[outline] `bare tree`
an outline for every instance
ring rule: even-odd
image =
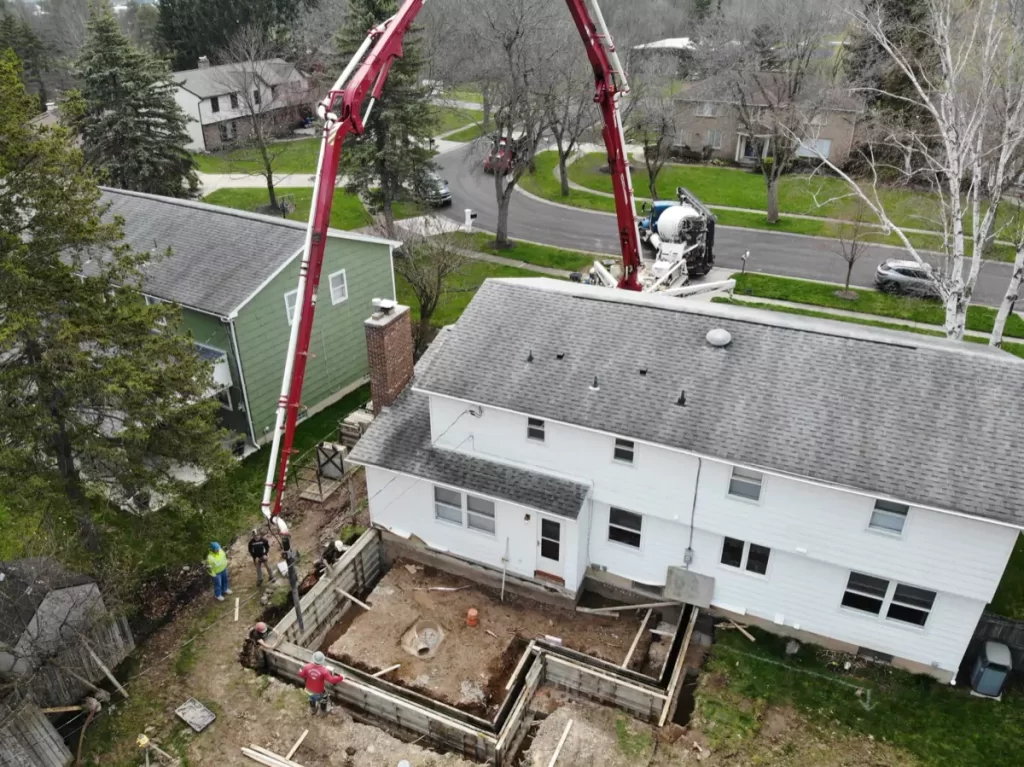
[[[1020,298],[1021,286],[1024,281],[1024,204],[1018,199],[1011,199],[1014,211],[1013,215],[1003,228],[1013,231],[1013,243],[1015,254],[1009,285],[998,310],[990,340],[990,346],[1001,347],[1006,323]]]
[[[777,223],[779,218],[778,189],[779,181],[795,159],[813,121],[827,111],[830,98],[836,96],[830,82],[834,64],[821,55],[833,22],[829,4],[816,0],[766,0],[762,2],[738,4],[725,13],[711,16],[702,28],[702,41],[695,53],[695,61],[705,78],[694,92],[707,95],[710,102],[725,102],[725,108],[734,109],[742,131],[756,152],[766,185],[768,223]]]
[[[265,179],[271,210],[280,210],[274,187],[274,170],[277,159],[287,148],[275,140],[298,118],[293,107],[307,98],[305,80],[280,83],[282,73],[291,69],[279,60],[275,61],[276,46],[264,31],[253,26],[239,28],[218,56],[221,63],[228,66],[219,68],[217,78],[223,86],[231,90],[229,98],[230,108],[238,112],[241,117],[242,131],[237,139],[242,151],[238,153],[239,167],[249,167],[253,159],[257,160],[260,168],[258,173]]]
[[[402,257],[395,259],[395,270],[409,285],[416,297],[419,308],[419,319],[414,328],[414,350],[417,358],[424,352],[432,339],[431,320],[447,295],[455,290],[448,279],[466,264],[467,258],[460,249],[460,243],[452,232],[428,230],[418,234],[405,235],[405,243],[402,249]],[[387,230],[383,225],[380,229],[382,235],[386,236]]]
[[[857,299],[857,294],[850,290],[850,284],[852,271],[856,263],[864,254],[867,246],[866,236],[874,230],[868,221],[869,212],[864,202],[858,199],[853,201],[844,212],[843,221],[836,226],[835,235],[838,242],[838,254],[846,264],[846,271],[843,291],[838,292],[839,297],[850,299]]]
[[[583,46],[564,46],[555,52],[550,62],[553,72],[548,91],[544,97],[549,129],[558,153],[558,165],[562,196],[568,196],[570,192],[567,168],[568,160],[577,149],[583,137],[592,130],[599,117],[593,98],[593,71],[586,58]],[[562,25],[566,38],[574,39],[577,33],[567,22]]]
[[[926,131],[877,119],[862,152],[872,177],[861,184],[819,154],[822,163],[848,183],[849,195],[861,199],[887,232],[893,230],[914,260],[930,267],[936,290],[945,307],[944,329],[948,338],[963,339],[968,308],[980,269],[985,244],[997,231],[997,214],[1014,179],[1020,175],[1024,141],[1024,0],[923,0],[927,7],[926,28],[920,31],[927,36],[938,60],[936,73],[921,71],[880,11],[854,13],[854,19],[876,40],[913,87],[909,95],[884,94],[902,100],[930,117],[933,128]],[[935,201],[932,222],[943,242],[935,264],[927,264],[923,252],[914,245],[904,223],[892,220],[880,179],[899,175],[905,183],[931,191]],[[992,342],[997,344],[1020,285],[1012,283],[1002,304]],[[896,148],[903,164],[881,162],[872,148],[885,145],[888,158]]]
[[[559,20],[558,8],[546,0],[509,0],[499,3],[478,0],[479,4],[471,18],[473,33],[486,45],[487,57],[481,67],[482,79],[490,84],[494,112],[493,116],[497,137],[505,140],[514,160],[509,163],[506,173],[501,166],[494,171],[495,192],[499,210],[496,237],[497,247],[510,247],[508,236],[508,214],[513,193],[520,179],[530,168],[542,137],[549,125],[549,114],[545,107],[544,94],[549,93],[552,71],[548,62],[551,52],[566,42],[558,38]],[[496,147],[486,147],[487,152],[496,152]]]
[[[677,133],[677,109],[670,96],[650,84],[638,86],[644,89],[633,98],[627,129],[632,140],[641,145],[651,196],[654,200],[658,200],[657,179],[663,167],[670,157],[671,149]]]

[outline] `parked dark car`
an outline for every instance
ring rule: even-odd
[[[442,178],[434,172],[430,172],[426,178],[423,193],[423,198],[431,205],[437,207],[443,207],[452,205],[452,195],[447,180]]]
[[[878,288],[883,291],[922,297],[937,297],[938,292],[929,266],[920,264],[916,261],[888,259],[877,267],[875,279],[875,283]]]

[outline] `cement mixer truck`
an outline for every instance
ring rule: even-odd
[[[657,201],[652,206],[645,202],[641,210],[644,217],[639,220],[638,227],[641,243],[648,249],[654,251],[655,261],[647,266],[651,276],[661,284],[669,286],[685,282],[688,277],[704,276],[712,269],[714,258],[715,216],[694,195],[680,186],[677,190],[678,201]]]

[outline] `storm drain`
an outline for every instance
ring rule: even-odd
[[[421,659],[428,659],[433,657],[445,636],[443,628],[436,621],[420,620],[407,630],[402,639],[401,645],[407,653]]]

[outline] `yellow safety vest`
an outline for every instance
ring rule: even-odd
[[[225,570],[227,566],[226,552],[222,549],[216,552],[211,551],[207,557],[206,562],[210,575],[215,575]]]

